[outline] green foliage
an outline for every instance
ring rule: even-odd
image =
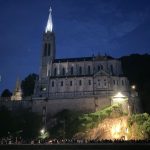
[[[6,89],[2,92],[1,97],[11,97],[12,95],[12,93],[7,89]]]
[[[0,137],[4,137],[9,135],[8,134],[12,135],[13,136],[21,136],[25,139],[37,137],[42,126],[41,123],[42,121],[41,116],[38,115],[34,113],[29,110],[25,109],[14,111],[13,112],[8,110],[7,108],[3,107],[1,107],[0,110],[0,121],[1,119],[0,128]]]
[[[96,111],[98,112],[86,114],[82,114],[78,112],[68,111],[70,110],[65,110],[57,114],[55,117],[57,120],[57,122],[53,127],[49,129],[50,135],[50,136],[54,138],[58,137],[61,138],[65,137],[70,138],[77,133],[81,132],[85,132],[88,130],[93,128],[97,126],[99,122],[100,122],[106,118],[109,117],[116,117],[116,115],[114,115],[114,112],[120,113],[120,106],[115,105],[115,106],[108,107],[104,109],[100,110]],[[119,114],[122,115],[122,114],[123,113]]]
[[[30,96],[33,95],[34,90],[35,82],[38,77],[38,75],[37,75],[33,73],[34,74],[30,74],[22,81],[21,85],[23,92],[23,94],[26,98],[26,96]]]
[[[128,121],[128,123],[131,130],[133,126],[134,127],[134,131],[132,132],[135,132],[136,137],[143,139],[144,138],[150,138],[150,115],[146,113],[142,113],[144,114],[135,114],[130,117]]]

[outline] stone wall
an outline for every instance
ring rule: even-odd
[[[105,97],[89,97],[91,98],[86,98],[72,99],[68,99],[50,100],[34,100],[32,106],[32,108],[33,112],[37,112],[41,114],[43,113],[43,108],[47,108],[46,109],[47,114],[49,114],[53,115],[65,109],[76,111],[83,112],[83,113],[94,112],[98,109],[111,105],[111,100]]]

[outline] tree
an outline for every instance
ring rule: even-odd
[[[141,55],[137,54],[133,54],[129,56],[125,56],[121,58],[123,70],[124,71],[124,75],[128,78],[131,84],[135,84],[136,86],[136,90],[138,91],[139,97],[143,106],[144,113],[145,112],[150,113],[150,108],[149,110],[150,104],[150,77],[150,69],[148,69],[148,67],[150,64],[150,55],[148,54]]]
[[[38,75],[33,73],[34,74],[30,74],[22,81],[21,86],[23,91],[23,95],[24,97],[33,95],[35,83],[38,77]]]
[[[37,138],[39,134],[39,132],[42,127],[42,116],[39,115],[35,113],[31,112],[31,110],[29,109],[23,109],[21,108],[17,110],[13,111],[8,110],[5,106],[1,106],[0,109],[0,122],[1,120],[0,127],[0,139],[1,137],[5,137],[9,135],[10,135],[14,137],[20,137],[20,136],[24,139],[28,139]]]
[[[6,89],[2,92],[1,97],[11,97],[12,95],[12,93],[7,89]]]

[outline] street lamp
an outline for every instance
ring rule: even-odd
[[[135,90],[137,88],[135,87],[137,86],[133,85],[132,84],[131,89]]]
[[[119,92],[114,96],[112,98],[112,105],[115,104],[122,106],[121,107],[123,112],[128,113],[130,112],[128,108],[128,104],[129,106],[128,101],[128,97],[124,95],[120,92]]]
[[[126,96],[125,96],[120,92],[119,92],[113,97],[112,101],[113,99],[113,103],[121,103],[125,101],[126,100]]]
[[[45,129],[43,127],[40,131],[40,132],[42,136],[45,132]]]
[[[48,137],[49,137],[49,135],[48,131],[44,128],[43,127],[40,131],[40,135],[39,138],[44,139]]]

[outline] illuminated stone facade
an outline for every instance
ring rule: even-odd
[[[109,99],[113,96],[118,92],[122,92],[125,96],[129,97],[129,83],[127,78],[123,76],[122,68],[120,60],[114,59],[110,57],[106,56],[98,56],[86,57],[76,58],[56,59],[55,52],[56,54],[55,45],[55,35],[52,28],[53,26],[52,21],[51,10],[50,8],[50,12],[48,22],[45,31],[43,35],[43,41],[41,61],[41,67],[39,79],[36,84],[34,94],[34,98],[43,98],[55,100],[60,99],[66,99],[79,98],[94,97],[98,98],[107,96]]]

